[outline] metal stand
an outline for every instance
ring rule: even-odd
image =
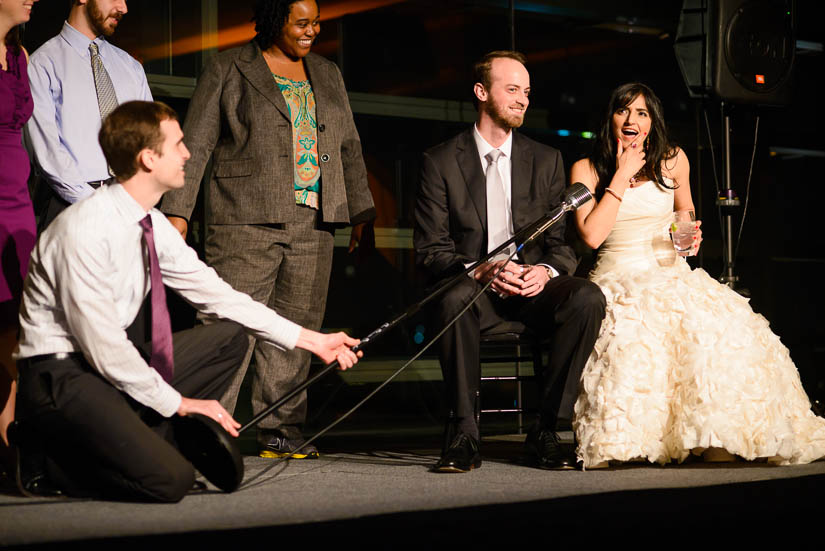
[[[731,173],[731,162],[730,115],[724,102],[720,102],[723,118],[723,138],[724,156],[723,169],[725,189],[721,191],[716,203],[720,211],[722,223],[723,241],[723,271],[718,280],[723,284],[735,290],[738,279],[734,272],[734,249],[733,212],[740,207],[740,200],[732,188]]]

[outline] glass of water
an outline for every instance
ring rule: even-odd
[[[672,220],[669,229],[674,248],[680,256],[687,256],[691,255],[698,227],[696,221],[694,210],[681,210],[674,211]]]

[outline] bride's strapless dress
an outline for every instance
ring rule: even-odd
[[[641,459],[661,463],[684,460],[694,449],[720,448],[746,459],[765,458],[783,464],[806,463],[825,456],[825,420],[813,413],[787,349],[771,331],[765,318],[753,312],[746,299],[719,283],[701,269],[691,270],[685,259],[675,254],[667,230],[673,211],[673,192],[649,182],[626,191],[613,229],[602,246],[591,279],[601,287],[608,305],[598,340],[583,372],[581,391],[575,407],[574,427],[578,442],[577,454],[587,468],[609,460],[627,461]]]

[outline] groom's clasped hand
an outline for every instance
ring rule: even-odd
[[[474,271],[475,279],[485,285],[490,279],[495,278],[490,287],[501,297],[510,296],[518,296],[531,297],[540,293],[550,278],[547,270],[544,266],[536,265],[522,265],[506,260],[485,262]]]

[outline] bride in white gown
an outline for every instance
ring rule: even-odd
[[[604,467],[608,461],[644,460],[663,464],[672,460],[683,461],[692,452],[712,459],[731,454],[750,460],[761,458],[780,464],[806,463],[825,456],[825,419],[815,416],[788,352],[762,316],[752,312],[746,300],[699,269],[691,269],[684,258],[676,254],[667,231],[675,210],[693,210],[686,154],[668,142],[659,99],[643,84],[626,84],[613,91],[607,117],[591,157],[579,161],[571,168],[571,181],[584,183],[597,198],[576,210],[577,229],[588,246],[601,249],[591,279],[600,286],[607,300],[606,315],[596,344],[583,373],[581,392],[575,407],[574,427],[578,443],[577,453],[585,468]],[[695,254],[701,241],[700,233],[690,253]]]

